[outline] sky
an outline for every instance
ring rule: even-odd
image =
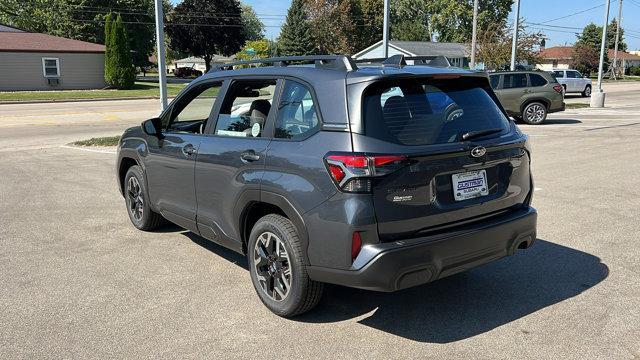
[[[528,25],[530,30],[542,30],[547,36],[547,47],[556,45],[573,44],[576,39],[575,32],[579,32],[586,25],[593,22],[599,25],[603,23],[606,0],[520,0],[521,7],[520,12],[520,17],[530,23],[544,23],[544,25]],[[265,25],[267,38],[276,38],[285,19],[291,0],[242,0],[242,2],[252,5],[254,9]],[[640,20],[640,0],[623,0],[623,7],[622,26],[629,30],[625,36],[625,40],[630,50],[640,50]],[[618,15],[618,0],[611,0],[609,21]],[[565,18],[554,20],[577,12],[581,13]],[[510,22],[514,17],[514,8],[510,15]],[[174,4],[180,0],[172,0]]]

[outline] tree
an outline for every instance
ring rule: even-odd
[[[583,44],[588,45],[595,49],[600,50],[602,35],[602,27],[592,23],[585,26],[581,34],[577,35],[578,40],[575,44]],[[608,49],[615,49],[615,36],[617,25],[616,19],[613,19],[611,23],[607,27],[605,47]],[[618,49],[621,51],[627,51],[627,45],[624,41],[624,30],[621,26],[620,31],[619,44]]]
[[[110,28],[111,34],[109,37],[110,54],[109,61],[109,66],[112,70],[112,75],[109,80],[108,84],[120,89],[127,89],[133,86],[135,79],[135,69],[131,58],[131,54],[127,37],[127,32],[123,24],[121,16],[118,15],[115,22],[111,23]]]
[[[271,52],[271,46],[270,42],[266,39],[260,39],[262,40],[248,41],[241,51],[236,54],[236,59],[241,60],[251,60],[257,58],[266,58],[270,56]]]
[[[570,66],[575,69],[582,73],[587,75],[598,70],[599,64],[599,52],[591,46],[587,44],[582,43],[580,44],[576,44],[573,48],[571,62]]]
[[[105,56],[104,54],[105,62],[104,76],[106,84],[113,84],[114,80],[114,76],[115,70],[114,66],[113,53],[114,44],[113,37],[113,16],[110,12],[105,18]]]
[[[285,22],[281,29],[280,35],[278,41],[278,54],[285,56],[293,56],[312,55],[316,53],[316,48],[314,39],[311,30],[308,16],[304,9],[305,4],[304,0],[293,0],[287,14]]]
[[[154,47],[154,0],[1,0],[0,13],[0,22],[15,26],[31,32],[38,32],[85,41],[104,44],[105,40],[104,23],[108,12],[120,13],[123,21],[127,26],[127,32],[130,48],[134,50],[132,54],[134,64],[139,67],[148,65],[148,57],[152,54]],[[168,1],[164,0],[165,11],[172,8]]]
[[[510,63],[512,38],[512,27],[507,26],[505,22],[497,24],[493,24],[478,33],[478,47],[477,54],[478,60],[484,63],[486,69],[501,69]],[[526,61],[530,64],[540,63],[539,49],[544,39],[544,35],[539,32],[529,32],[525,26],[521,24],[520,27],[516,53],[516,57],[518,61]]]
[[[361,22],[362,28],[360,34],[360,42],[361,42],[359,50],[366,48],[382,39],[384,6],[383,0],[361,0],[362,24]]]
[[[246,40],[250,41],[254,41],[262,39],[264,35],[265,26],[259,18],[251,6],[242,4],[242,17],[243,27],[245,31]]]
[[[467,43],[471,41],[471,33],[473,18],[473,0],[416,0],[414,1],[407,1],[407,5],[415,9],[424,9],[422,17],[428,17],[431,31],[437,34],[439,42],[454,42]],[[478,15],[478,29],[486,29],[497,24],[503,24],[506,20],[513,4],[513,0],[484,0],[479,2]],[[399,5],[405,3],[399,1]]]
[[[245,42],[246,37],[240,4],[238,0],[183,0],[168,16],[166,31],[170,39],[171,48],[175,50],[190,54],[204,59],[207,72],[211,67],[211,60],[215,54],[229,56],[239,51]],[[211,14],[204,19],[194,14]],[[224,14],[218,16],[212,14]]]

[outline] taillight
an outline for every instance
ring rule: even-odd
[[[400,155],[384,155],[342,154],[333,153],[326,156],[325,160],[327,167],[329,173],[339,189],[346,192],[359,193],[367,193],[371,191],[371,178],[373,177],[386,175],[404,166],[407,160],[406,156]]]
[[[563,92],[563,87],[561,85],[557,84],[558,85],[554,85],[553,88],[556,92],[561,93]]]

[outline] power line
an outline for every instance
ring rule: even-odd
[[[555,21],[567,18],[584,13],[601,7],[605,5],[604,4],[600,4],[593,7],[563,16],[556,18],[544,21],[539,24],[544,24]]]

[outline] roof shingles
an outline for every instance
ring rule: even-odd
[[[40,33],[18,32],[0,32],[0,52],[60,52],[83,53],[102,53],[106,50],[104,45],[64,38]]]

